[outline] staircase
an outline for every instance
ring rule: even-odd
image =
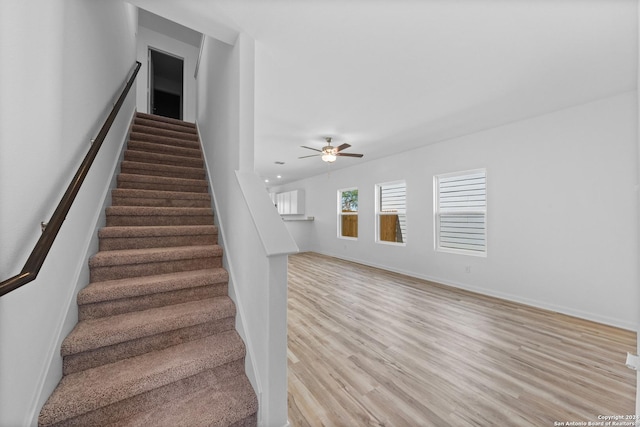
[[[255,426],[257,422],[257,398],[244,372],[245,345],[235,330],[235,306],[227,294],[227,273],[221,266],[222,249],[217,244],[217,235],[198,137],[195,125],[173,119],[138,113],[135,120],[107,215],[106,226],[99,231],[99,252],[89,260],[90,284],[78,294],[79,323],[62,343],[63,377],[40,412],[39,426]]]

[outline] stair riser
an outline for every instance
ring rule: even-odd
[[[93,319],[160,307],[172,304],[177,304],[228,295],[228,284],[224,282],[205,286],[201,286],[193,288],[187,288],[169,292],[163,292],[114,300],[79,305],[79,321]]]
[[[135,141],[142,141],[169,146],[191,148],[199,148],[199,141],[195,140],[181,139],[144,133],[131,132],[130,136],[130,140]]]
[[[156,199],[170,201],[176,200],[177,201],[185,200],[204,201],[207,203],[207,208],[211,208],[211,198],[208,192],[206,193],[180,192],[174,192],[147,190],[125,189],[117,188],[111,191],[112,198],[125,198],[134,200],[137,199]],[[120,177],[127,176],[121,173]],[[151,177],[146,177],[147,179],[154,179]]]
[[[128,161],[142,162],[174,166],[198,168],[202,168],[204,164],[203,160],[195,158],[178,156],[170,156],[172,155],[153,153],[149,152],[132,150],[129,149],[125,151],[124,159]]]
[[[185,179],[200,180],[204,179],[204,173],[186,173],[178,171],[174,172],[168,171],[161,171],[148,169],[128,167],[123,167],[121,170],[122,173],[138,175],[152,176],[157,177],[176,178]]]
[[[167,145],[159,143],[133,140],[130,140],[127,147],[132,150],[163,154],[193,158],[197,159],[201,158],[201,151],[197,148],[189,148],[177,147],[173,145]]]
[[[195,123],[183,121],[181,120],[167,117],[150,114],[146,113],[138,112],[136,114],[136,120],[141,119],[150,120],[157,124],[166,123],[184,127],[188,129],[196,129]]]
[[[204,371],[198,374],[153,390],[139,394],[132,398],[127,399],[59,423],[54,426],[59,427],[75,427],[98,426],[104,425],[106,419],[113,423],[135,414],[150,410],[155,407],[169,402],[186,394],[231,377],[244,374],[244,357],[221,366]]]
[[[113,215],[107,214],[106,226],[169,226],[192,225],[214,225],[214,220],[213,215],[185,216],[176,216],[154,215],[145,216]]]
[[[146,166],[151,164],[143,164],[137,163],[133,165],[129,165],[123,164],[121,168],[121,173],[140,175],[187,179],[204,180],[205,178],[204,170],[192,168],[187,168],[172,170],[163,170],[158,168],[146,167],[140,167],[140,165]]]
[[[121,171],[126,174],[125,170],[135,171],[131,173],[142,175],[148,175],[172,177],[175,175],[187,176],[191,177],[185,179],[194,179],[203,180],[207,178],[204,169],[200,168],[180,167],[147,163],[139,162],[123,161],[121,164]]]
[[[69,356],[63,357],[63,375],[66,375],[117,361],[123,359],[137,356],[146,353],[159,350],[188,341],[203,338],[207,336],[231,330],[235,328],[235,315],[184,328],[134,340]]]
[[[114,196],[112,199],[112,206],[122,206],[167,207],[210,207],[211,203],[210,200],[186,199],[173,199],[169,198],[165,199],[159,198],[131,198]]]
[[[145,182],[126,181],[118,183],[118,188],[127,189],[154,190],[152,191],[173,191],[184,192],[207,193],[208,189],[206,185],[189,185],[171,184],[159,183]]]
[[[138,122],[134,122],[132,129],[132,133],[140,133],[152,135],[157,135],[181,140],[185,140],[198,141],[198,137],[196,133],[192,132],[185,132],[180,129],[176,130],[177,126],[166,125],[162,126],[154,126],[156,125],[148,126],[144,125]]]
[[[152,237],[108,238],[104,237],[100,239],[99,250],[102,251],[128,249],[138,249],[160,247],[172,247],[198,245],[213,245],[217,244],[217,234],[200,234],[198,235],[189,235],[167,236]]]
[[[160,129],[165,129],[183,133],[192,134],[197,135],[197,131],[195,127],[189,127],[182,125],[176,125],[169,123],[159,121],[155,120],[151,120],[139,117],[135,119],[134,124],[135,125],[150,127],[154,127]]]
[[[207,257],[178,260],[171,260],[136,264],[114,265],[110,265],[99,267],[92,267],[90,270],[90,281],[95,282],[109,280],[170,273],[221,267],[222,264],[220,256]]]
[[[189,192],[208,193],[208,182],[203,179],[188,179],[134,174],[120,173],[117,178],[118,189],[134,189],[152,191],[171,191],[179,193]],[[149,186],[166,188],[167,189],[157,190],[142,188],[131,188],[132,187]],[[171,190],[171,188],[176,188],[176,190]]]
[[[139,144],[144,144],[161,147],[167,149],[175,148],[177,150],[201,151],[200,141],[198,141],[183,139],[177,139],[141,133],[131,133],[129,138],[127,147],[132,149]]]

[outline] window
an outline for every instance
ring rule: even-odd
[[[403,180],[398,182],[388,183],[376,185],[376,190],[377,242],[406,243],[406,184]]]
[[[338,190],[338,236],[346,238],[358,238],[358,188],[350,188],[352,189]]]
[[[486,211],[487,207],[486,188],[486,170],[475,170],[464,172],[435,176],[434,180],[435,234],[435,246],[436,250],[474,255],[486,256]]]

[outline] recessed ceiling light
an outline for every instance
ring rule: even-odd
[[[265,179],[264,182],[267,183],[270,181],[267,179]]]
[[[277,175],[277,178],[280,179],[283,177],[281,175]]]

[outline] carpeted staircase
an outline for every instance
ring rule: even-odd
[[[90,284],[78,294],[79,322],[62,344],[63,378],[42,409],[38,419],[41,426],[255,426],[257,422],[257,398],[244,372],[245,346],[235,330],[235,306],[227,294],[227,273],[221,266],[222,249],[217,244],[217,235],[197,132],[193,124],[157,116],[137,113],[118,178],[118,188],[112,192],[112,206],[107,209],[107,225],[99,231],[100,251],[90,259]]]

